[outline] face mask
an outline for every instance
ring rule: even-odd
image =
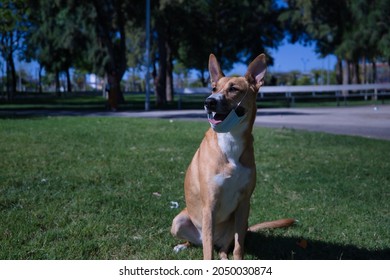
[[[245,117],[245,113],[240,116],[237,115],[236,110],[239,108],[234,108],[236,109],[232,109],[225,119],[222,122],[216,123],[212,121],[212,116],[209,112],[208,117],[209,121],[212,128],[215,132],[220,133],[226,133],[231,131],[236,125],[240,123],[240,121]]]

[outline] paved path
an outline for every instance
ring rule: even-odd
[[[372,106],[350,107],[324,108],[309,108],[263,109],[258,110],[256,121],[256,125],[265,127],[282,128],[289,128],[313,131],[327,132],[328,133],[360,136],[373,138],[390,140],[390,105],[376,107]],[[115,114],[121,116],[144,117],[150,117],[174,119],[192,119],[207,120],[203,110],[183,110],[181,111],[159,111],[132,113],[117,113]]]
[[[354,135],[373,138],[390,140],[390,105],[378,105],[377,107],[371,106],[349,107],[325,108],[292,108],[270,109],[259,109],[256,120],[256,125],[260,126],[278,128],[289,128],[313,131],[318,131],[336,134]],[[177,119],[206,120],[206,116],[203,110],[148,111],[132,112],[114,112],[74,111],[28,110],[14,112],[6,111],[0,111],[0,116],[12,115],[21,117],[36,116],[80,116],[102,116],[133,117],[158,118]]]
[[[354,135],[373,138],[390,140],[390,105],[382,105],[380,106],[344,107],[330,108],[276,109],[259,110],[256,124],[267,127],[283,127],[313,131],[318,131],[336,134]]]

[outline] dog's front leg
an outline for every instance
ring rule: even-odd
[[[214,214],[211,207],[206,207],[203,209],[202,228],[203,252],[203,256],[204,260],[212,260],[213,258],[213,248],[214,242],[213,238],[214,232]]]
[[[248,219],[249,215],[250,203],[249,199],[243,199],[243,200],[240,204],[235,213],[235,226],[234,245],[233,256],[235,260],[241,260],[243,259],[245,238],[248,228]]]

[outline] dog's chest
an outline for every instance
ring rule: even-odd
[[[245,190],[249,187],[249,181],[250,183],[252,169],[244,166],[240,163],[239,159],[244,150],[244,143],[231,135],[230,133],[218,135],[218,144],[224,154],[227,158],[229,162],[226,168],[214,176],[214,183],[219,189],[220,196],[219,197],[219,211],[217,211],[217,219],[221,221],[226,220],[237,207]]]

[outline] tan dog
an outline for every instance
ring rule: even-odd
[[[205,100],[205,107],[211,127],[206,134],[194,156],[185,176],[185,198],[187,207],[175,217],[172,224],[171,233],[178,238],[189,242],[175,246],[176,253],[192,244],[202,246],[204,259],[212,259],[214,246],[219,249],[219,255],[221,259],[227,259],[230,246],[234,241],[233,259],[243,259],[244,242],[247,231],[255,231],[263,228],[287,226],[292,224],[295,220],[287,219],[264,223],[253,226],[248,229],[248,219],[250,207],[250,198],[254,189],[256,180],[256,171],[253,144],[252,129],[256,115],[256,97],[266,72],[266,59],[264,54],[259,55],[248,67],[247,72],[244,77],[225,77],[214,55],[211,53],[209,60],[209,68],[212,90],[212,94]]]

